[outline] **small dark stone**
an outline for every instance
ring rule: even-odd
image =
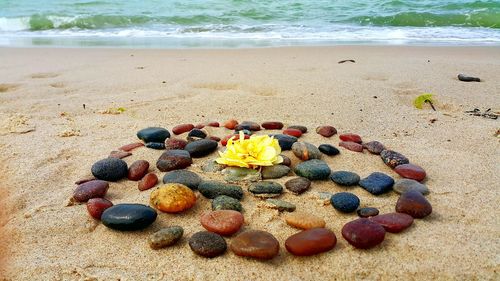
[[[369,192],[375,195],[379,195],[388,192],[393,189],[392,188],[393,184],[394,186],[394,179],[389,176],[385,174],[378,172],[374,172],[367,177],[359,181],[359,185]]]
[[[108,181],[117,181],[124,178],[128,175],[128,170],[127,163],[121,159],[113,158],[107,158],[98,161],[92,165],[91,171],[94,176],[98,179]]]
[[[275,179],[280,178],[287,175],[290,171],[290,167],[283,165],[272,165],[274,166],[269,166],[263,167],[261,172],[263,180],[264,179]]]
[[[423,195],[419,192],[415,190],[411,190],[401,194],[401,195],[396,204],[396,212],[408,214],[414,218],[424,218],[432,213],[432,206]]]
[[[481,81],[480,78],[476,77],[469,76],[464,74],[458,74],[458,78],[460,81],[467,82],[479,82]]]
[[[137,137],[142,140],[146,143],[153,142],[157,142],[164,143],[166,139],[170,137],[170,135],[169,131],[163,128],[157,127],[150,127],[141,130],[137,132]]]
[[[190,153],[184,150],[172,149],[174,150],[168,150],[161,155],[158,160],[156,164],[157,168],[161,171],[164,172],[179,169],[183,169],[191,165],[192,161]]]
[[[201,182],[202,181],[201,177],[197,174],[193,172],[186,170],[175,170],[165,174],[163,178],[163,183],[179,183],[184,185],[188,187],[193,190],[196,190]]]
[[[298,177],[287,181],[285,184],[286,189],[290,190],[292,193],[297,194],[301,194],[308,190],[309,189],[311,185],[311,181],[309,179],[302,177]]]
[[[165,143],[155,142],[149,142],[144,145],[148,148],[154,149],[161,150],[165,149]]]
[[[321,144],[318,148],[321,152],[327,155],[332,156],[339,154],[340,152],[337,148],[329,144]]]
[[[199,129],[192,129],[188,134],[188,138],[196,138],[203,139],[207,137],[207,135],[203,130]]]
[[[334,182],[340,185],[345,186],[353,186],[358,184],[360,180],[360,176],[357,174],[353,172],[345,171],[335,171],[330,175],[330,179]]]
[[[295,142],[292,146],[292,150],[293,152],[299,159],[304,160],[317,159],[321,159],[322,155],[320,151],[317,147],[312,144],[305,142]]]
[[[385,164],[392,168],[394,168],[399,165],[404,164],[408,164],[409,162],[408,158],[407,158],[403,155],[397,152],[390,150],[383,150],[380,154],[381,157]]]
[[[218,142],[208,139],[204,139],[196,141],[190,143],[186,145],[185,150],[189,152],[192,158],[193,157],[197,158],[199,157],[203,157],[211,153],[216,150],[218,146]]]
[[[373,154],[380,154],[384,149],[385,151],[385,146],[381,143],[377,141],[369,141],[371,142],[363,143],[363,147]]]
[[[289,167],[291,166],[291,159],[288,157],[282,154],[280,156],[282,157],[283,161],[282,160],[281,164]]]
[[[331,203],[334,208],[339,211],[346,213],[354,212],[359,206],[360,202],[359,198],[355,195],[351,193],[347,192],[341,192],[334,194],[331,198]]]
[[[316,159],[305,161],[297,165],[294,170],[297,175],[307,178],[310,180],[322,180],[327,179],[331,172],[330,168],[324,161]]]
[[[86,202],[90,199],[95,198],[101,198],[105,196],[109,187],[108,182],[101,180],[91,180],[78,185],[73,194],[73,199],[78,202]]]
[[[248,190],[254,195],[260,197],[272,197],[279,196],[283,191],[283,187],[278,182],[265,181],[255,183],[251,184]]]
[[[361,208],[357,210],[357,213],[359,217],[366,218],[378,215],[379,214],[379,210],[377,208],[369,207],[364,207],[366,208]]]
[[[243,122],[237,125],[236,124],[235,130],[238,131],[243,130],[256,131],[260,131],[261,129],[260,125],[257,123],[249,121],[243,121]]]
[[[149,244],[152,249],[159,249],[167,247],[173,245],[179,241],[182,237],[184,232],[182,227],[178,226],[173,226],[171,227],[163,228],[151,235],[149,239]]]
[[[274,135],[269,135],[271,136],[278,140],[280,146],[283,151],[291,149],[293,144],[299,140],[295,137],[283,134],[276,134]]]
[[[225,195],[221,195],[212,200],[212,210],[232,210],[240,212],[242,211],[242,206],[240,202],[236,199]]]
[[[199,184],[198,189],[201,194],[207,198],[212,199],[218,197],[216,196],[224,195],[240,200],[243,196],[243,191],[241,187],[236,185],[227,184],[222,182],[216,181],[203,181]]]
[[[140,204],[117,204],[105,210],[101,216],[101,220],[104,225],[112,229],[118,230],[127,231],[139,230],[145,228],[151,224],[156,220],[157,215],[156,211],[152,208],[148,206]]]
[[[276,121],[269,121],[261,124],[262,127],[269,130],[279,130],[283,128],[284,124],[282,122]]]
[[[305,133],[307,133],[307,129],[308,131],[307,127],[300,125],[294,125],[286,127],[289,129],[296,129],[300,131],[304,134]]]
[[[226,251],[227,247],[226,241],[224,239],[221,235],[212,232],[204,231],[200,231],[191,236],[189,240],[189,245],[193,252],[197,254],[208,258],[212,258],[221,255]]]

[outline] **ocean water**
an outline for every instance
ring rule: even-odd
[[[302,1],[282,0],[182,0],[176,1],[158,0],[0,0],[0,46],[82,46],[181,47],[241,47],[348,44],[436,44],[469,45],[500,45],[500,0],[367,0],[363,1],[347,0],[306,0]]]

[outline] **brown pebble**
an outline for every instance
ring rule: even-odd
[[[138,189],[141,191],[147,190],[155,186],[158,182],[158,178],[155,173],[151,173],[153,172],[146,174],[138,183]]]
[[[76,181],[76,182],[74,183],[78,185],[89,181],[96,180],[96,178],[94,177],[91,177],[82,179]]]
[[[408,214],[414,218],[423,218],[427,216],[432,213],[432,206],[427,200],[419,191],[415,190],[411,190],[403,193],[398,200],[396,204],[396,212]]]
[[[128,170],[128,174],[127,178],[130,180],[137,181],[143,178],[144,176],[147,172],[149,168],[149,162],[145,160],[138,160],[133,162],[130,166]]]
[[[133,154],[132,153],[123,151],[112,151],[108,157],[109,158],[116,158],[121,159],[129,156]]]
[[[249,257],[253,258],[266,260],[271,259],[278,255],[279,251],[279,243],[277,239],[271,234],[267,232],[258,230],[248,230],[233,238],[231,242],[230,248],[236,255],[240,256]]]
[[[308,190],[309,189],[311,185],[311,181],[309,179],[302,177],[299,177],[288,180],[285,184],[286,189],[297,195],[301,194]]]
[[[284,124],[282,122],[276,121],[269,121],[261,124],[261,125],[264,129],[271,130],[279,130],[283,128]]]
[[[232,210],[214,210],[216,211],[207,212],[202,215],[200,219],[202,226],[209,231],[225,236],[231,235],[235,233],[240,229],[244,222],[244,217],[240,212]]]
[[[315,228],[313,229],[305,230],[295,234],[286,239],[285,246],[288,251],[294,255],[299,256],[309,256],[329,251],[335,247],[337,240],[335,234],[331,231],[327,229],[323,228]]]
[[[303,212],[296,211],[294,212],[286,215],[285,218],[286,223],[291,226],[296,228],[303,229],[321,228],[325,227],[325,221],[321,218],[311,214]]]
[[[231,130],[236,129],[234,128],[238,125],[238,121],[234,119],[231,119],[229,120],[224,123],[224,127]]]
[[[207,125],[211,127],[220,127],[220,126],[219,122],[212,121],[213,122],[209,122]]]
[[[209,136],[208,138],[217,142],[221,141],[221,138],[220,138],[216,136]]]
[[[291,125],[293,126],[288,126],[288,129],[296,129],[301,131],[303,133],[301,134],[307,133],[307,127],[300,125]]]
[[[185,147],[188,143],[186,140],[174,138],[170,138],[165,141],[165,149],[167,150],[184,149]]]
[[[362,152],[363,150],[363,146],[360,144],[355,142],[347,141],[341,141],[339,144],[339,146],[343,147],[349,150],[357,152]]]
[[[101,198],[105,196],[109,187],[109,183],[107,181],[99,180],[89,181],[78,185],[73,194],[73,199],[78,202],[86,202],[92,198]]]
[[[359,143],[360,145],[362,142],[362,140],[360,136],[356,134],[350,133],[345,133],[347,134],[343,134],[339,135],[339,139],[343,141]]]
[[[139,142],[135,143],[133,143],[125,145],[117,149],[123,151],[128,152],[134,149],[139,147],[144,146],[144,144]]]
[[[172,132],[177,135],[190,131],[194,128],[194,125],[192,124],[181,124],[172,128]]]
[[[377,141],[369,141],[371,142],[363,143],[363,147],[373,154],[380,154],[384,149],[385,151],[385,146],[381,143]]]
[[[320,126],[316,128],[316,132],[321,135],[325,137],[330,137],[336,134],[337,132],[337,130],[332,126]]]
[[[401,213],[391,213],[379,215],[370,218],[370,220],[375,222],[383,226],[387,232],[395,233],[399,233],[407,228],[412,225],[413,221],[413,217],[407,214]]]
[[[87,210],[90,216],[98,220],[100,220],[103,212],[108,208],[114,205],[113,204],[113,203],[106,199],[102,198],[92,198],[90,199],[89,199],[86,206],[87,206]]]
[[[290,167],[291,165],[291,159],[288,157],[284,155],[279,155],[281,156],[283,160],[280,164]]]

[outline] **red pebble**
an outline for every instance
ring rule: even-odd
[[[341,141],[339,144],[339,146],[343,147],[349,150],[357,152],[362,152],[363,150],[363,146],[360,144],[355,142],[345,141]]]
[[[144,146],[144,144],[139,142],[137,143],[133,143],[125,145],[117,149],[119,150],[128,152],[134,149],[139,147]]]
[[[432,213],[432,206],[427,200],[419,191],[415,190],[412,190],[405,192],[401,195],[396,204],[396,212],[408,214],[414,218],[423,218],[427,216]]]
[[[238,125],[238,121],[234,119],[229,119],[231,120],[226,121],[223,126],[228,129],[232,130]]]
[[[283,128],[284,124],[282,122],[274,121],[269,121],[261,124],[261,125],[264,129],[273,130],[279,130]]]
[[[330,137],[336,134],[337,132],[337,130],[332,126],[320,126],[316,128],[316,132],[321,135],[325,137]]]
[[[201,223],[203,227],[209,231],[225,236],[231,235],[235,233],[240,229],[244,222],[244,217],[240,212],[232,210],[218,210],[205,213],[201,216]]]
[[[207,125],[211,127],[220,127],[220,126],[219,122],[209,122]]]
[[[283,134],[293,136],[298,138],[302,136],[302,132],[300,130],[296,129],[285,129],[283,132]]]
[[[94,198],[87,201],[87,209],[90,216],[98,220],[100,220],[103,212],[108,208],[113,206],[113,203],[106,199],[102,198]]]
[[[151,188],[155,186],[158,182],[158,178],[155,173],[147,173],[138,183],[138,189],[141,191],[143,191]]]
[[[144,160],[137,160],[130,165],[128,170],[128,174],[127,178],[130,180],[137,181],[143,178],[145,174],[146,174],[148,170],[150,165],[148,161]]]
[[[188,143],[186,140],[174,138],[170,138],[165,141],[165,146],[166,150],[182,149],[186,148],[185,147]]]
[[[205,126],[205,124],[200,124],[202,123],[198,124],[193,128],[199,129],[203,129]]]
[[[410,215],[402,213],[390,213],[379,215],[369,218],[370,220],[375,222],[383,226],[387,232],[395,233],[399,233],[407,228],[412,225],[413,219]]]
[[[177,135],[190,131],[194,128],[194,125],[192,124],[182,124],[178,125],[173,128],[172,127],[172,132]]]
[[[216,136],[209,136],[208,138],[215,141],[219,142],[219,141],[222,139]]]
[[[356,134],[349,133],[347,134],[343,134],[339,135],[340,140],[344,141],[348,141],[358,143],[362,143],[362,140],[360,136]]]
[[[402,164],[395,167],[394,170],[397,173],[402,177],[415,180],[417,181],[421,181],[425,179],[426,175],[426,173],[424,169],[419,166],[410,163],[408,164]]]
[[[233,135],[229,135],[225,137],[221,140],[221,145],[226,146],[228,141],[231,137],[234,137],[233,141],[234,140],[239,140],[239,134],[235,134]],[[248,139],[251,137],[248,135],[244,135],[244,139]]]
[[[323,228],[314,228],[312,229],[304,230],[289,237],[285,242],[285,246],[288,251],[294,255],[299,256],[309,256],[317,254],[328,251],[334,248],[336,244],[337,240],[335,234],[331,231],[327,229]]]
[[[116,158],[121,159],[129,156],[133,154],[132,153],[123,151],[112,151],[108,157],[109,158]]]
[[[73,194],[73,199],[78,202],[85,202],[93,198],[101,198],[105,196],[109,187],[109,183],[107,181],[99,180],[92,180],[78,185]]]
[[[342,231],[342,236],[353,246],[357,248],[364,249],[368,249],[374,247],[383,242],[385,235],[386,231],[380,224],[373,222],[366,218],[362,218],[349,222],[343,226]]]

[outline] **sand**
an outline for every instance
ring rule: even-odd
[[[500,262],[499,187],[500,182],[498,121],[465,114],[466,109],[500,110],[500,47],[326,47],[216,50],[52,49],[0,49],[0,160],[2,248],[2,275],[7,280],[348,280],[354,279],[387,280],[398,278],[409,280],[448,279],[499,279]],[[312,131],[301,138],[316,145],[327,143],[338,145],[338,136],[327,139],[314,133],[315,126],[332,124],[341,132],[359,133],[365,141],[378,140],[427,170],[428,199],[433,205],[433,215],[416,221],[411,228],[400,234],[388,234],[382,245],[367,251],[353,249],[341,236],[342,225],[358,216],[337,213],[330,205],[323,206],[315,197],[318,191],[351,191],[360,197],[362,206],[375,206],[384,213],[393,211],[398,195],[393,193],[375,197],[360,188],[341,188],[328,181],[314,182],[311,190],[298,197],[287,192],[282,198],[325,219],[338,238],[338,244],[332,252],[305,258],[291,256],[284,248],[285,239],[298,231],[287,225],[277,211],[257,207],[258,200],[247,194],[243,201],[246,228],[266,230],[276,236],[281,244],[280,255],[271,261],[263,262],[238,257],[230,252],[212,260],[194,255],[186,241],[192,234],[203,229],[199,222],[200,213],[210,209],[210,202],[201,196],[193,209],[178,215],[162,214],[150,228],[140,232],[126,233],[111,231],[88,216],[85,205],[67,206],[77,180],[89,176],[91,164],[122,145],[136,141],[135,132],[147,126],[161,126],[171,129],[174,125],[187,122],[222,121],[230,118],[258,121],[279,120],[285,123],[306,125]],[[363,177],[377,170],[398,178],[377,156],[342,149],[339,157],[324,157],[333,170],[353,170]],[[169,225],[182,225],[186,235],[177,246],[158,251],[150,250],[146,238],[156,230]],[[135,202],[147,204],[150,191],[138,192],[136,182],[124,180],[110,185],[108,198],[115,203]],[[435,93],[437,111],[413,108],[412,99],[424,92]],[[139,147],[126,161],[145,159],[154,164],[161,152]],[[466,83],[456,80],[458,72],[482,77],[483,83]],[[211,134],[221,137],[229,133],[228,129],[209,129]],[[205,158],[196,160],[190,170],[198,172]],[[103,114],[110,111],[121,106],[126,110],[120,114]],[[219,179],[219,175],[203,174],[204,178]],[[356,59],[355,63],[336,63],[345,59]],[[283,183],[292,176],[276,180]],[[295,164],[297,159],[286,151]]]

